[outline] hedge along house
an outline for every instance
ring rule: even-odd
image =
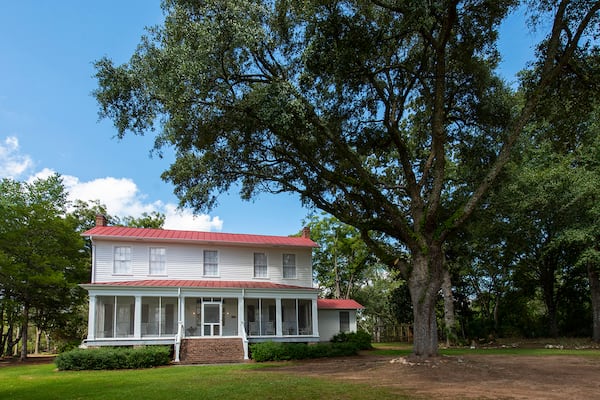
[[[331,339],[334,330],[356,331],[356,311],[363,307],[354,301],[318,299],[318,290],[312,286],[312,249],[318,245],[310,239],[310,232],[306,227],[300,237],[254,235],[107,226],[106,219],[98,215],[95,227],[82,234],[92,241],[91,283],[80,285],[89,292],[88,335],[84,345],[94,346],[174,345],[176,362],[207,362],[240,361],[248,358],[248,343],[263,341],[312,342]],[[319,333],[320,323],[327,329],[324,336]]]

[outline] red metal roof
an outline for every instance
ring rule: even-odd
[[[81,234],[94,239],[146,240],[153,241],[187,241],[205,243],[247,245],[276,246],[307,247],[319,247],[316,243],[308,238],[301,237],[236,234],[212,232],[190,231],[159,229],[106,226],[97,226]]]
[[[263,281],[232,281],[210,280],[138,280],[134,281],[105,282],[85,284],[83,286],[108,286],[131,287],[170,287],[193,288],[233,288],[256,289],[286,289],[319,290],[314,288],[272,283]]]
[[[318,309],[337,309],[341,310],[358,309],[364,309],[364,306],[354,300],[350,299],[318,299],[317,302]]]

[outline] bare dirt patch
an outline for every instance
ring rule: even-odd
[[[343,358],[312,360],[274,367],[272,371],[285,373],[302,374],[321,378],[390,387],[401,393],[424,398],[447,399],[595,399],[600,398],[600,357],[560,355],[554,356],[477,355],[442,357],[430,362],[412,363],[403,358],[388,356],[379,356],[366,352],[360,356]]]
[[[55,356],[43,355],[29,355],[25,361],[21,361],[18,357],[0,357],[0,367],[5,366],[25,365],[44,364],[48,364],[54,361]]]

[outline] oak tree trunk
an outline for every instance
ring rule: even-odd
[[[411,270],[408,281],[413,309],[414,324],[413,331],[414,336],[413,351],[413,356],[420,358],[426,358],[438,356],[438,337],[436,315],[435,308],[438,294],[441,288],[442,274],[442,267],[441,246],[430,246],[427,251],[413,250],[412,255]]]

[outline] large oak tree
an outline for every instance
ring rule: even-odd
[[[434,308],[443,275],[443,242],[470,217],[502,169],[546,90],[590,49],[588,42],[598,30],[600,1],[534,1],[528,7],[548,33],[538,49],[538,58],[521,96],[516,97],[497,75],[499,56],[496,47],[498,26],[518,2],[511,0],[430,1],[362,0],[317,1],[165,0],[165,25],[151,28],[128,63],[116,65],[107,57],[96,62],[99,87],[95,93],[103,117],[112,118],[121,137],[128,131],[144,135],[156,129],[156,150],[172,145],[178,157],[162,177],[174,183],[181,202],[203,212],[214,206],[218,195],[239,186],[242,198],[249,199],[261,191],[298,193],[305,204],[316,207],[359,229],[367,243],[386,261],[401,269],[408,282],[414,310],[414,355],[421,357],[437,355],[437,328]],[[408,250],[409,258],[397,257]]]

